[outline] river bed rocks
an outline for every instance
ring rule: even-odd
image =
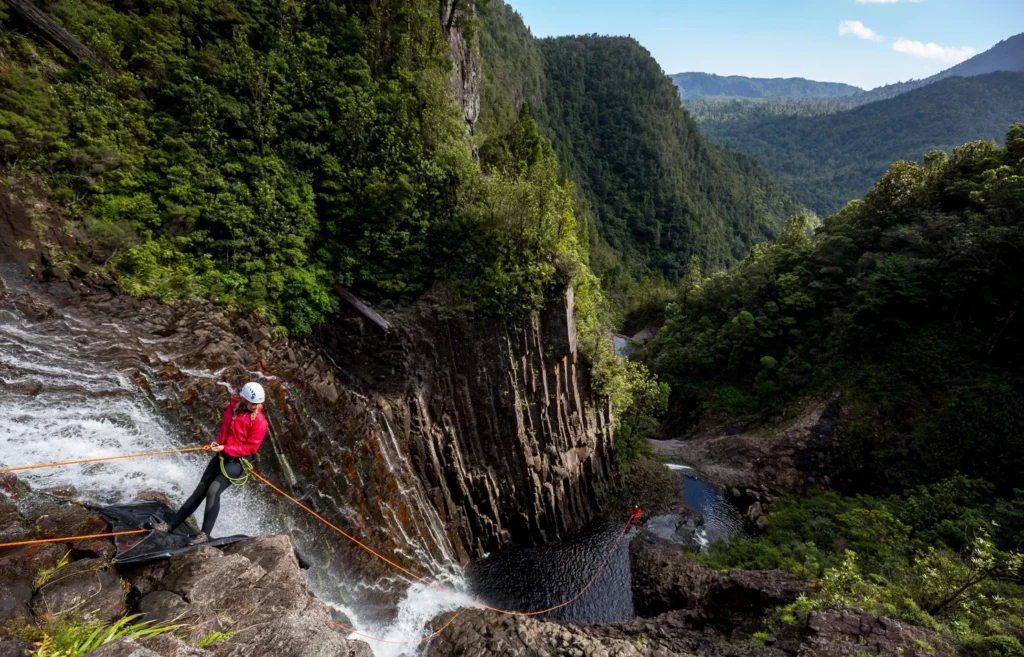
[[[761,629],[766,610],[792,603],[799,597],[811,593],[806,581],[778,570],[757,571],[733,570],[724,574],[700,564],[683,547],[662,541],[650,542],[648,534],[641,533],[631,544],[630,553],[634,607],[640,616],[653,617],[669,611],[683,611],[691,628],[700,629],[710,626],[727,635],[738,633],[749,635]]]
[[[692,436],[675,440],[651,440],[655,453],[675,463],[692,467],[702,478],[723,490],[745,513],[752,525],[765,530],[768,522],[766,507],[774,496],[800,493],[814,486],[826,486],[830,483],[826,466],[829,448],[841,410],[839,401],[835,398],[811,400],[805,403],[803,410],[781,427],[755,430],[740,426],[714,428],[701,431]]]
[[[244,540],[223,548],[201,546],[165,561],[134,568],[117,567],[107,558],[91,556],[107,550],[73,541],[10,548],[0,551],[0,649],[20,650],[17,635],[38,624],[42,629],[58,621],[114,621],[130,613],[141,613],[144,621],[181,626],[175,635],[137,641],[119,640],[92,654],[102,657],[212,657],[273,655],[277,657],[371,657],[367,644],[349,640],[332,626],[331,611],[310,590],[302,574],[290,538],[278,535]],[[20,534],[23,540],[75,534],[73,528],[59,532],[54,517],[82,530],[111,531],[98,514],[76,503],[64,501],[20,485],[17,493],[0,493],[0,533]],[[197,644],[218,632],[224,637],[202,649]],[[112,554],[114,543],[107,538],[94,540],[106,543]]]
[[[464,611],[453,619],[449,613],[434,620],[435,629],[452,620],[451,625],[427,645],[426,657],[477,657],[481,655],[508,657],[859,657],[867,655],[889,657],[953,657],[956,653],[950,643],[932,631],[856,610],[837,609],[810,612],[798,622],[785,625],[765,621],[773,608],[783,606],[810,592],[809,583],[779,571],[732,571],[724,574],[702,566],[680,546],[649,541],[650,535],[642,532],[634,539],[630,550],[634,606],[642,617],[625,622],[593,625],[530,617],[514,617],[481,610]]]

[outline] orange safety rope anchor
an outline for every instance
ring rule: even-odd
[[[33,465],[17,466],[12,467],[0,468],[0,473],[13,472],[71,465],[145,457],[152,456],[211,450],[210,444],[205,446],[147,452],[125,455],[93,458]]]
[[[74,542],[91,539],[146,533],[150,530],[130,530],[115,532],[68,537],[58,538],[30,540],[0,544],[0,549],[11,547],[30,545],[51,543]]]

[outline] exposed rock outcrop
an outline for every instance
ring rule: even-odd
[[[341,633],[333,629],[329,609],[310,592],[302,576],[290,539],[286,536],[271,536],[243,541],[224,548],[200,547],[171,559],[166,570],[155,584],[149,579],[146,586],[154,589],[139,599],[138,608],[149,621],[187,624],[189,644],[195,643],[214,632],[227,633],[229,637],[209,646],[212,655],[273,655],[277,657],[330,657],[371,654],[365,644],[347,641]]]
[[[466,37],[472,33],[468,28],[475,19],[475,0],[441,0],[440,5],[440,21],[449,45],[449,52],[453,65],[451,84],[455,99],[462,110],[463,118],[470,134],[474,133],[481,109],[480,87],[482,80],[482,67],[476,38]]]
[[[447,527],[457,530],[457,540],[475,557],[513,543],[541,543],[562,538],[581,528],[598,514],[596,488],[610,478],[614,469],[611,410],[607,400],[597,399],[590,388],[589,369],[577,351],[572,289],[567,290],[562,300],[523,325],[512,326],[498,320],[469,318],[445,312],[438,304],[423,303],[387,316],[395,328],[389,336],[370,330],[359,317],[360,330],[339,331],[337,323],[326,326],[315,337],[344,373],[356,373],[351,386],[387,397],[403,444],[407,445],[414,466]]]
[[[349,640],[333,626],[329,608],[312,594],[303,577],[290,538],[279,535],[245,540],[222,549],[204,546],[146,567],[116,571],[108,559],[92,557],[76,558],[80,552],[73,541],[7,549],[0,556],[0,624],[19,617],[29,625],[63,619],[114,621],[130,613],[142,613],[147,621],[185,626],[175,637],[165,636],[137,641],[121,640],[93,653],[99,657],[211,657],[271,655],[278,657],[371,657],[367,644]],[[47,501],[47,496],[22,489],[18,495],[0,494],[3,511],[0,533],[14,526],[27,528],[23,535],[29,539],[47,537],[46,519],[57,516],[80,527],[98,516],[74,503]],[[24,646],[0,634],[0,644],[13,655]],[[200,650],[198,642],[216,632],[223,632],[223,638]],[[111,539],[95,539],[106,543],[113,549]],[[106,524],[98,530],[110,531]]]
[[[682,547],[662,541],[650,544],[642,533],[632,544],[630,550],[634,606],[640,616],[652,617],[671,611],[682,611],[690,627],[700,629],[709,626],[728,635],[737,632],[748,635],[760,630],[766,610],[788,604],[811,591],[808,584],[803,580],[778,570],[760,571],[733,570],[724,575],[699,563]]]
[[[803,411],[783,426],[770,429],[752,430],[745,427],[725,427],[703,431],[694,436],[676,440],[651,440],[654,451],[676,463],[692,466],[702,478],[724,490],[746,513],[751,522],[761,528],[768,527],[765,506],[774,496],[800,493],[816,485],[828,485],[827,463],[828,453],[840,411],[840,402],[835,399],[809,401]]]
[[[654,619],[638,619],[628,622],[594,626],[532,618],[500,616],[492,612],[468,611],[460,615],[448,629],[428,645],[425,657],[478,657],[482,655],[493,657],[691,657],[698,655],[721,657],[782,657],[787,654],[779,650],[764,647],[748,638],[725,643],[721,637],[691,630],[683,614],[667,614]]]
[[[784,640],[780,642],[799,657],[858,657],[864,655],[875,655],[909,657],[952,657],[958,653],[948,641],[933,631],[857,610],[828,610],[810,613],[805,625],[792,631],[799,639],[799,644],[795,646]]]

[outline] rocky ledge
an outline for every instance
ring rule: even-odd
[[[796,494],[816,486],[830,485],[827,469],[828,454],[841,410],[839,399],[813,399],[806,402],[799,413],[783,425],[755,430],[744,426],[728,426],[705,429],[691,436],[674,440],[652,440],[651,444],[657,454],[676,463],[694,468],[702,478],[725,491],[737,506],[745,510],[749,520],[761,529],[767,528],[766,506],[774,496]]]
[[[330,609],[308,589],[289,537],[271,536],[245,540],[221,549],[202,546],[168,560],[130,569],[118,569],[110,562],[116,551],[111,539],[32,545],[0,551],[0,655],[28,655],[33,645],[22,640],[53,623],[81,621],[114,621],[130,613],[142,613],[142,620],[183,626],[177,632],[143,640],[117,640],[89,654],[99,657],[204,657],[273,655],[277,657],[372,657],[367,644],[349,640],[332,626]],[[64,499],[74,491],[34,492],[9,475],[0,475],[0,537],[9,542],[111,531],[105,520],[80,504]]]
[[[811,612],[798,623],[776,627],[770,633],[754,634],[769,629],[764,620],[771,609],[791,603],[810,590],[806,582],[780,571],[734,571],[724,574],[702,566],[680,546],[650,541],[643,533],[634,540],[630,549],[634,604],[641,617],[627,622],[599,625],[561,622],[540,618],[512,617],[477,610],[461,613],[446,630],[429,644],[427,657],[476,657],[483,654],[501,657],[859,657],[870,654],[891,657],[951,657],[957,653],[942,637],[928,630],[856,610],[837,609]],[[436,618],[435,627],[440,627],[450,616]]]

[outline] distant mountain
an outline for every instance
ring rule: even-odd
[[[681,99],[685,100],[708,97],[745,98],[835,98],[844,97],[863,92],[861,88],[842,83],[813,81],[802,78],[755,78],[740,76],[721,76],[713,74],[696,72],[686,72],[669,76],[678,89]]]
[[[893,97],[954,76],[967,77],[981,75],[998,71],[1024,72],[1024,32],[1000,42],[991,48],[963,62],[930,77],[919,80],[914,80],[887,85],[857,94],[848,98],[851,103],[861,105]]]
[[[737,119],[743,107],[724,114],[719,121],[710,110],[702,113],[701,130],[714,141],[741,150],[767,165],[776,178],[800,197],[801,201],[820,214],[833,214],[848,201],[862,196],[896,159],[918,160],[922,153],[938,149],[949,150],[956,145],[979,139],[1002,139],[1010,125],[1024,117],[1024,73],[996,72],[969,77],[949,77],[892,98],[829,114],[806,116],[768,112],[766,105]]]

